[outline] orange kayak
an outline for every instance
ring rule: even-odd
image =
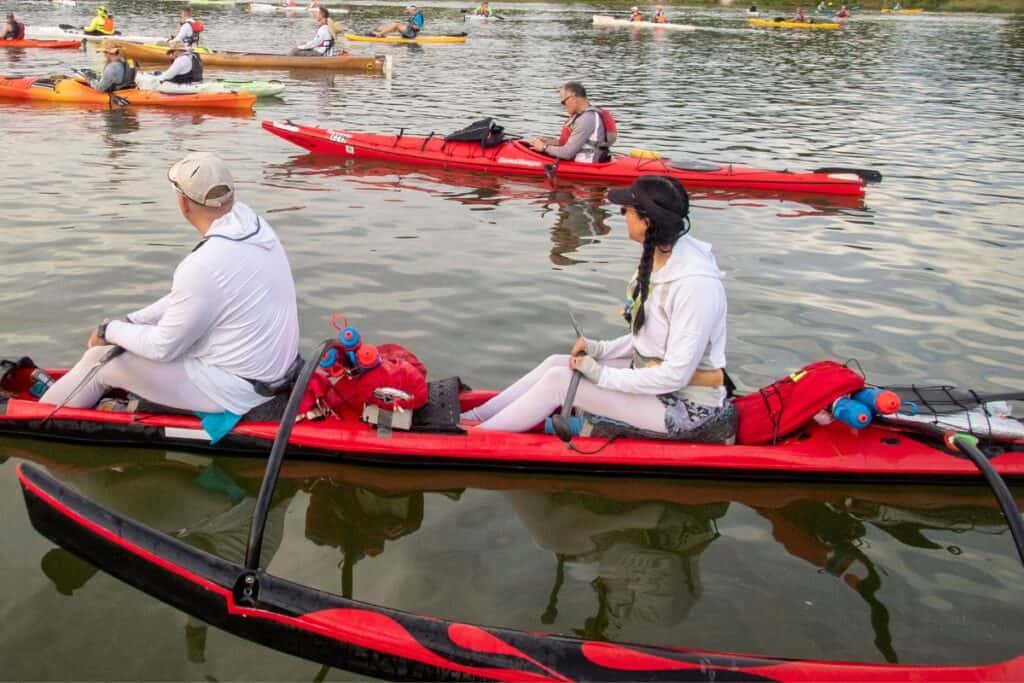
[[[358,72],[370,74],[389,73],[391,69],[391,56],[357,56],[348,54],[325,57],[292,56],[288,55],[215,51],[200,47],[196,51],[205,66],[243,68],[270,69],[290,68]],[[124,55],[139,62],[164,64],[172,61],[168,55],[164,46],[146,44],[140,45],[114,39],[114,43],[120,46]]]
[[[0,98],[10,99],[106,105],[110,103],[110,95],[95,90],[83,83],[73,79],[49,79],[28,77],[13,79],[0,78]],[[155,91],[142,91],[133,89],[115,91],[114,95],[122,98],[132,105],[197,108],[251,109],[256,99],[254,95],[238,92],[179,94],[166,94]]]
[[[7,40],[0,40],[0,47],[9,48],[38,48],[61,49],[79,49],[81,46],[81,40],[58,40],[11,39]]]

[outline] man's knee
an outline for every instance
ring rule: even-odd
[[[88,349],[82,356],[82,360],[87,362],[94,363],[99,362],[102,358],[109,350],[111,346],[95,346]]]

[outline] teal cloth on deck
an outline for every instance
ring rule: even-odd
[[[199,418],[203,428],[211,437],[211,445],[215,444],[230,432],[237,424],[241,420],[242,416],[225,411],[220,413],[205,413],[196,411],[195,413]]]

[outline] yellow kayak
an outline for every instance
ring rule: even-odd
[[[792,28],[797,29],[838,30],[841,28],[840,23],[828,22],[803,22],[781,21],[762,19],[748,19],[747,22],[750,26],[760,27]]]
[[[415,43],[419,44],[436,43],[465,43],[467,34],[463,33],[459,34],[443,35],[421,35],[413,39],[409,39],[398,36],[392,36],[378,37],[371,35],[361,35],[349,33],[345,33],[345,38],[350,41],[359,42],[410,44]]]
[[[923,13],[923,8],[903,9],[895,10],[891,8],[884,8],[880,10],[883,13],[887,13],[908,14],[912,15],[919,14]]]

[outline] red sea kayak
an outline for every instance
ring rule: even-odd
[[[531,176],[555,176],[568,179],[626,184],[643,175],[670,175],[687,186],[713,188],[855,196],[863,196],[866,182],[864,176],[880,177],[877,173],[845,169],[820,169],[812,172],[770,171],[727,165],[625,156],[616,156],[607,163],[580,163],[569,161],[558,161],[530,149],[521,141],[508,141],[484,149],[479,143],[446,141],[439,136],[385,135],[299,125],[286,121],[265,120],[262,124],[264,129],[311,152],[352,158],[380,160],[414,165],[464,169],[472,171]]]
[[[77,49],[81,47],[81,40],[43,40],[21,39],[19,40],[0,40],[0,48],[37,48],[60,49]]]
[[[572,451],[555,436],[541,433],[507,433],[470,428],[446,431],[396,431],[384,439],[353,410],[339,416],[294,425],[289,442],[288,458],[320,458],[372,464],[540,472],[549,471],[591,474],[611,472],[748,479],[973,482],[981,481],[979,473],[969,460],[951,454],[925,425],[871,426],[857,432],[837,422],[824,426],[812,422],[774,445],[723,445],[623,438],[576,437]],[[47,421],[53,406],[22,397],[0,402],[0,435],[80,442],[98,446],[125,446],[184,449],[216,453],[265,457],[278,431],[278,422],[244,421],[214,446],[195,416],[63,408]],[[995,469],[1007,479],[1024,479],[1024,439],[1013,438],[989,445],[989,456]],[[493,392],[463,391],[454,404],[456,391],[449,391],[452,403],[449,414],[468,409],[493,396]],[[1020,429],[1019,421],[1009,418],[1012,428]],[[57,378],[63,371],[48,371]]]

